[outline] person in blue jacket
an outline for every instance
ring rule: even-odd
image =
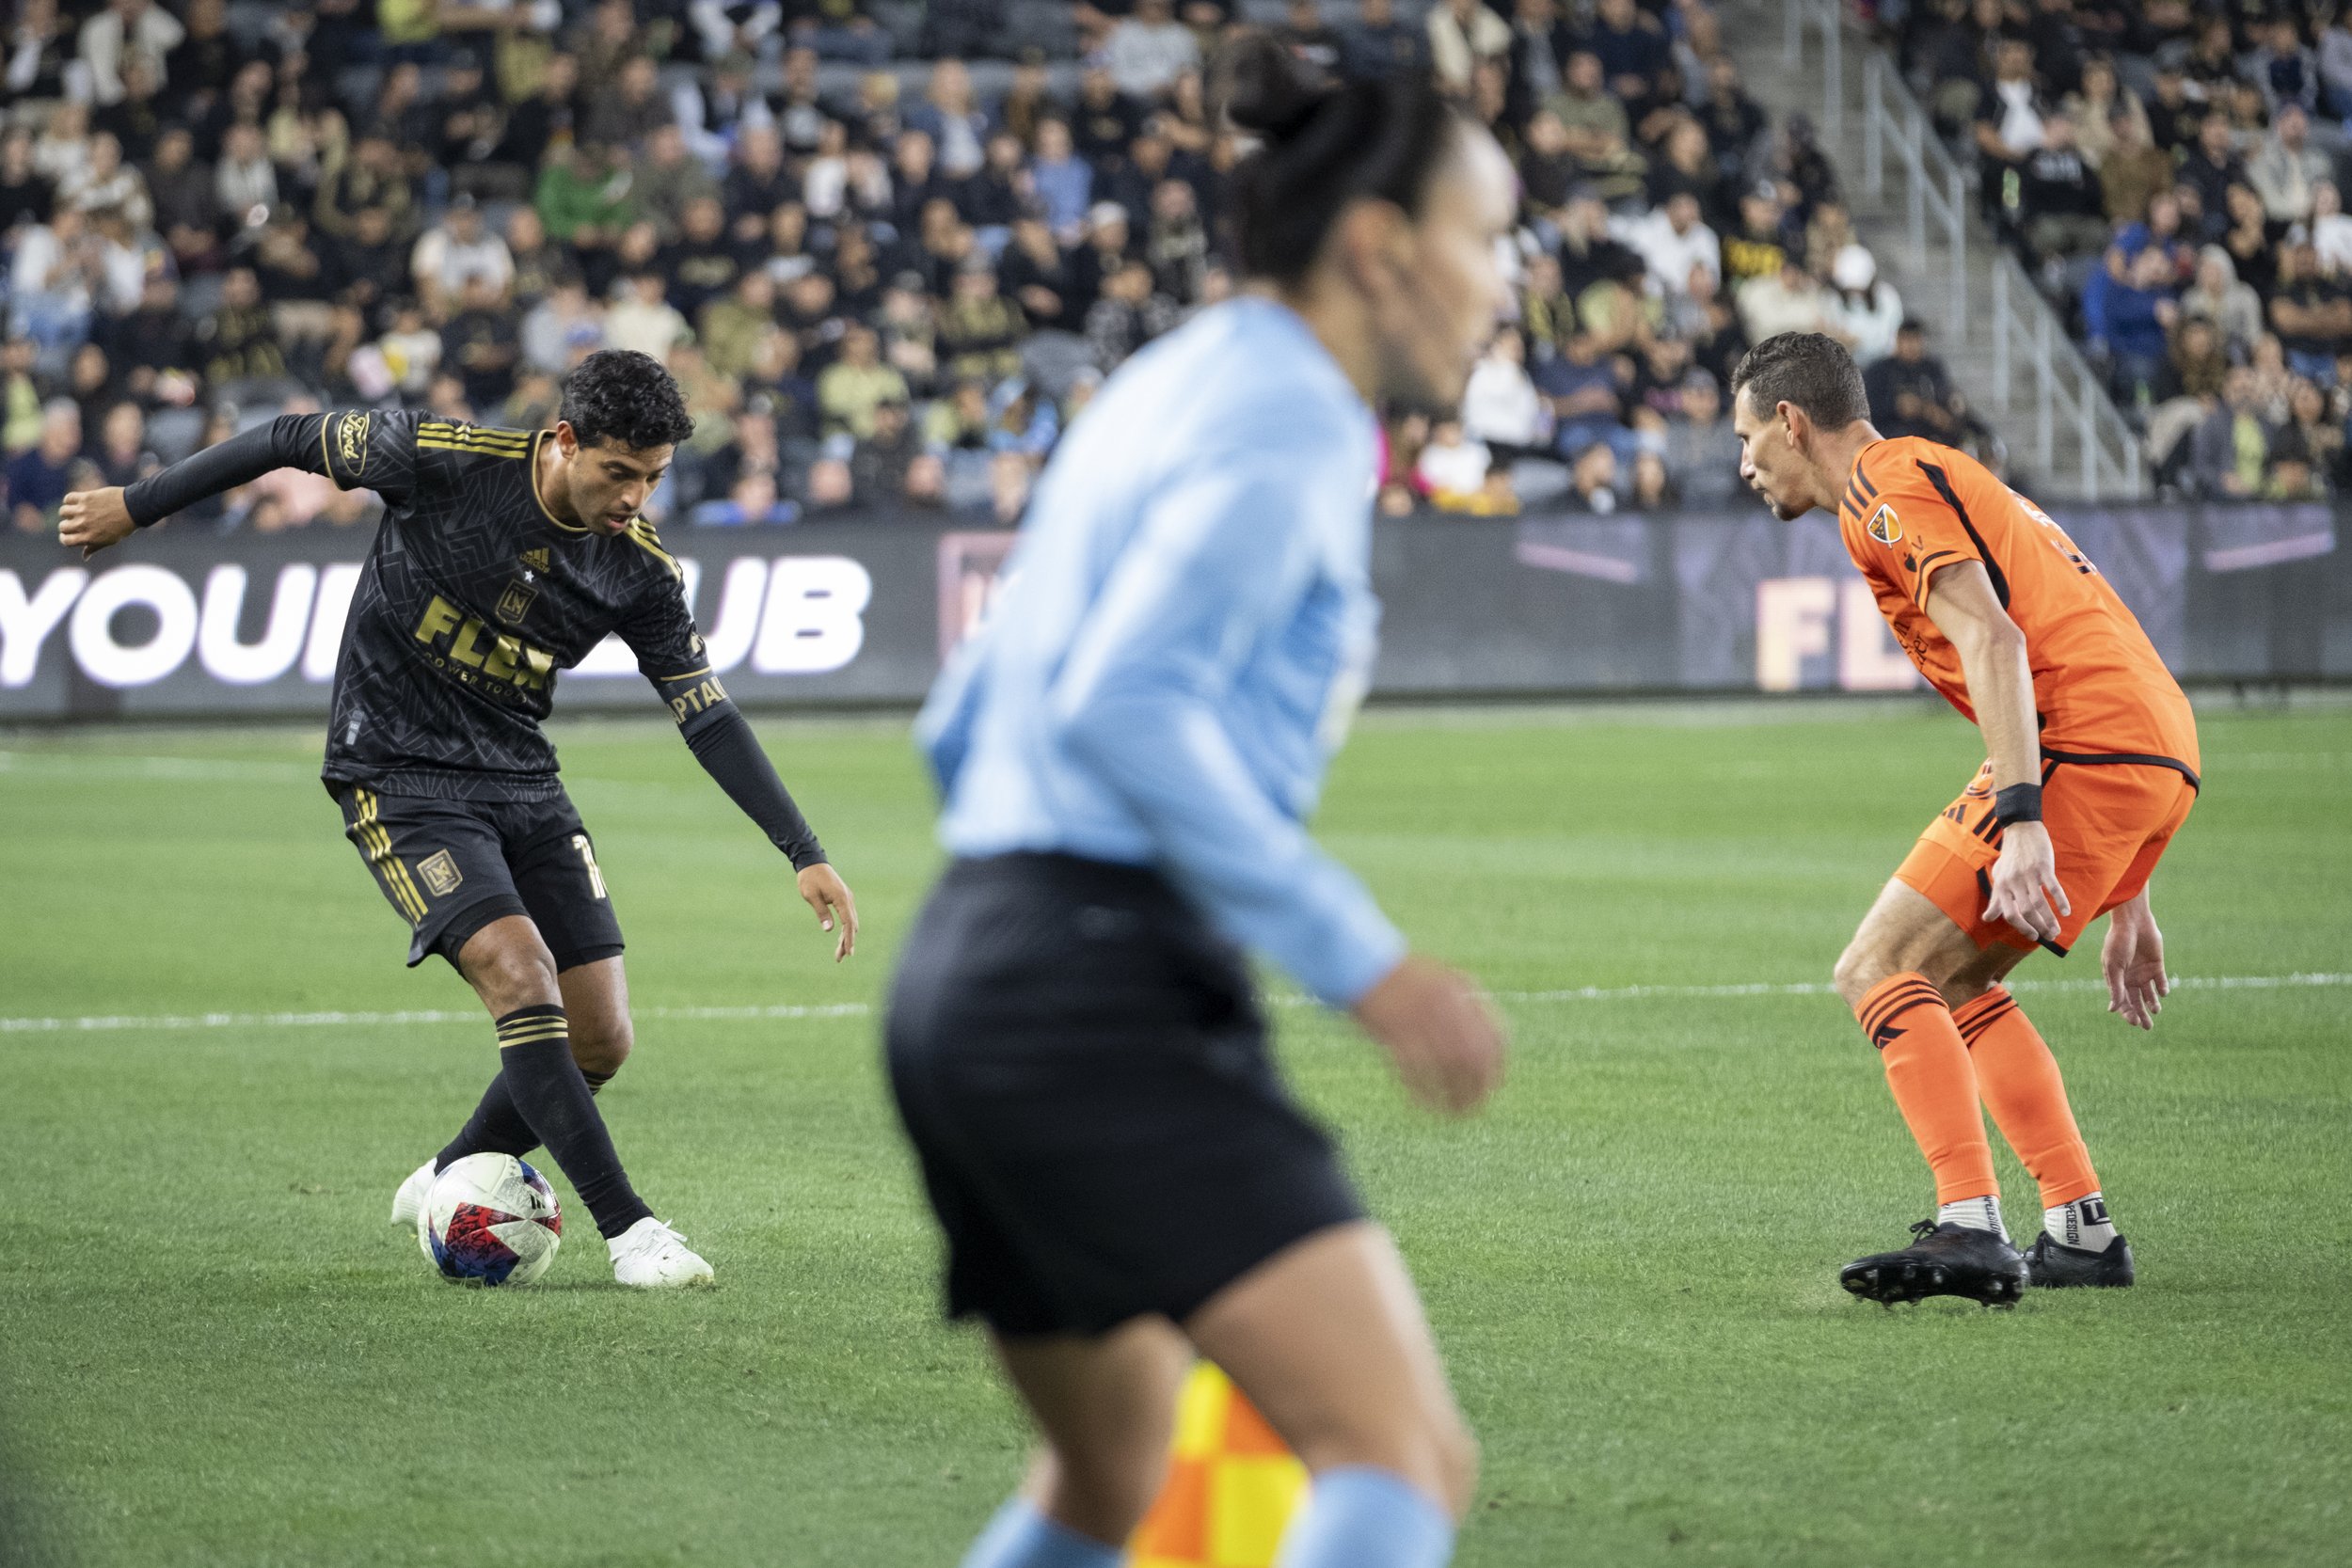
[[[1160,1486],[1181,1379],[1196,1351],[1222,1367],[1305,1462],[1314,1480],[1283,1549],[1284,1568],[1438,1568],[1472,1489],[1475,1456],[1401,1258],[1274,1069],[1243,950],[1261,953],[1386,1048],[1410,1092],[1442,1112],[1475,1108],[1501,1078],[1502,1028],[1471,981],[1413,953],[1356,878],[1316,846],[1301,826],[1371,668],[1376,609],[1368,573],[1378,406],[1441,411],[1455,404],[1507,298],[1496,254],[1514,210],[1511,167],[1488,134],[1419,81],[1323,86],[1264,39],[1229,56],[1229,114],[1261,144],[1233,180],[1232,229],[1246,291],[1154,343],[1114,373],[1046,467],[990,620],[944,672],[917,728],[946,798],[940,837],[954,858],[909,936],[887,1011],[891,1087],[946,1240],[948,1312],[981,1319],[1043,1442],[1028,1483],[972,1547],[965,1568],[1110,1568]]]

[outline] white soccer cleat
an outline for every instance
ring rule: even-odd
[[[426,1199],[437,1175],[437,1157],[428,1160],[400,1184],[393,1197],[390,1214],[390,1225],[415,1229],[421,1223]]]
[[[687,1245],[684,1238],[661,1221],[648,1215],[607,1243],[618,1284],[648,1290],[707,1284],[713,1280],[712,1267]]]

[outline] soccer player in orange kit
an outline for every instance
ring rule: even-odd
[[[2200,753],[2190,706],[2135,618],[2091,562],[2049,517],[1963,452],[1919,438],[1885,439],[1871,426],[1861,375],[1844,347],[1821,334],[1787,333],[1762,341],[1738,365],[1731,387],[1743,478],[1784,521],[1828,508],[1899,643],[1929,681],[1983,733],[1989,759],[1964,792],[1932,821],[1881,895],[1836,967],[1835,982],[1881,1055],[1894,1098],[1934,1174],[1939,1209],[1908,1247],[1860,1259],[1840,1273],[1845,1290],[1883,1304],[1956,1293],[1990,1305],[2013,1305],[2023,1286],[2125,1286],[2135,1278],[2131,1252],[2113,1226],[2054,1057],[2001,980],[2037,943],[2062,957],[2097,915],[2111,915],[2101,958],[2113,1013],[2148,1029],[2169,987],[2147,891],[2152,871],[2196,800]],[[2023,1256],[2007,1236],[1979,1099],[2041,1188],[2044,1229]]]

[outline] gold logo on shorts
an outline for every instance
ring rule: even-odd
[[[446,896],[456,889],[462,881],[462,874],[448,850],[444,849],[436,852],[419,863],[417,868],[430,893],[436,897]]]
[[[1902,531],[1897,514],[1890,505],[1881,505],[1869,520],[1867,531],[1872,538],[1883,544],[1891,546],[1902,538]]]
[[[519,578],[510,580],[497,604],[496,612],[500,620],[510,625],[519,625],[536,596],[537,589]]]
[[[524,550],[520,555],[520,560],[527,568],[543,572],[548,569],[550,561],[548,550],[543,546]]]
[[[342,415],[338,429],[338,446],[343,467],[355,481],[363,473],[368,452],[368,440],[372,416],[366,412],[354,412]]]

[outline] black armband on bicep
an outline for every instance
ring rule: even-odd
[[[719,689],[715,701],[681,721],[681,732],[698,762],[775,846],[788,857],[796,871],[826,862],[824,850],[760,746],[751,725]]]
[[[124,500],[135,526],[144,528],[202,499],[249,483],[278,467],[296,467],[317,472],[315,428],[319,416],[282,416],[206,449],[126,488]]]

